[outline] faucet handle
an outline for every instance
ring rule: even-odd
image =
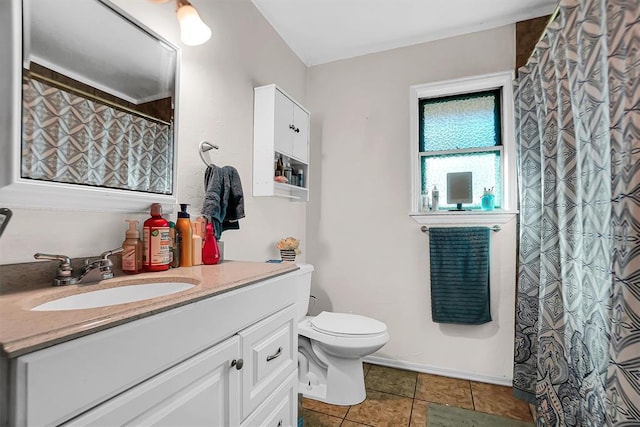
[[[117,248],[103,252],[100,256],[103,260],[109,259],[108,258],[109,256],[123,252],[123,248],[122,247],[118,247],[120,248]]]
[[[33,255],[35,259],[56,260],[61,262],[60,266],[71,267],[71,262],[69,257],[64,255],[47,254],[41,253],[37,253]]]
[[[100,256],[101,257],[98,261],[100,265],[100,270],[103,279],[109,279],[114,277],[113,270],[112,272],[113,262],[108,258],[112,255],[117,254],[123,252],[123,248],[119,247],[114,249],[103,252]]]
[[[76,283],[76,279],[72,276],[73,272],[73,267],[72,269],[70,258],[64,255],[47,254],[41,253],[36,253],[33,257],[36,259],[55,260],[60,262],[57,269],[56,273],[56,277],[53,281],[55,286],[70,284]]]
[[[100,265],[112,265],[111,261],[109,260],[109,256],[119,253],[123,251],[122,247],[110,250],[101,253],[99,257],[91,258],[86,258],[84,261],[85,266],[96,263]]]

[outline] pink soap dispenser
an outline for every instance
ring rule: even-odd
[[[202,251],[202,260],[203,264],[207,265],[211,265],[218,264],[220,260],[220,254],[218,246],[217,241],[214,234],[214,227],[212,223],[208,223],[205,228],[206,229],[206,233],[204,245]]]

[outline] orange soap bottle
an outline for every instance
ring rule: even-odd
[[[193,254],[192,227],[189,214],[188,215],[187,208],[188,204],[180,204],[181,210],[178,214],[178,218],[176,222],[176,228],[180,231],[182,238],[182,243],[180,249],[180,267],[189,267],[193,266]]]
[[[143,227],[143,242],[144,246],[143,255],[143,269],[146,271],[161,271],[168,270],[170,262],[170,230],[168,221],[162,217],[162,208],[160,203],[155,203],[151,205],[151,217],[144,222]]]

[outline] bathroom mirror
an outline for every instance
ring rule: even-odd
[[[0,172],[0,197],[7,206],[133,212],[147,211],[150,203],[159,202],[168,207],[175,204],[175,175],[176,116],[179,49],[106,0],[13,0],[0,4],[0,14],[11,17],[9,28],[0,30],[12,57],[11,66],[0,69],[0,96],[9,93],[11,101],[10,132],[0,131],[0,148],[11,155],[0,161],[8,171]]]

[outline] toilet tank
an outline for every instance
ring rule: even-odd
[[[308,309],[310,293],[312,272],[315,270],[312,264],[296,264],[300,267],[296,272],[288,273],[296,278],[294,279],[298,282],[296,286],[296,299],[297,319],[301,320],[306,316]]]

